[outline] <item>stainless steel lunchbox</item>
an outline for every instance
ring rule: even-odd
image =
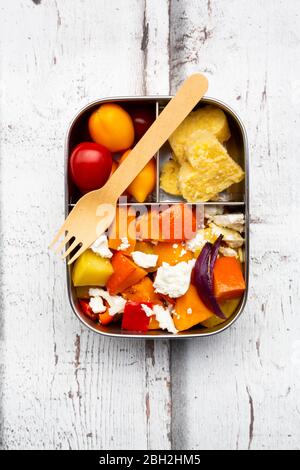
[[[75,291],[71,282],[71,267],[67,265],[67,286],[70,305],[75,314],[82,323],[91,330],[104,336],[153,339],[171,339],[201,337],[214,335],[225,330],[233,324],[242,313],[246,303],[249,285],[249,179],[248,156],[248,146],[245,128],[237,114],[226,104],[213,98],[205,97],[199,103],[197,107],[211,104],[220,108],[226,113],[232,135],[227,144],[230,152],[243,168],[245,172],[245,180],[241,183],[233,186],[226,191],[225,200],[205,203],[205,205],[224,205],[234,211],[243,211],[245,215],[245,254],[244,273],[246,284],[246,291],[235,313],[225,322],[212,328],[203,328],[198,326],[175,335],[162,330],[150,330],[145,334],[133,333],[122,330],[119,323],[112,323],[107,326],[96,324],[81,313]],[[70,125],[66,136],[65,149],[65,214],[68,215],[79,195],[74,194],[74,188],[68,176],[68,158],[73,148],[80,142],[91,140],[88,134],[86,122],[89,116],[99,105],[108,102],[116,102],[128,108],[137,104],[153,107],[156,117],[171,98],[171,96],[144,96],[139,97],[113,97],[97,100],[87,105],[75,116]],[[156,155],[157,169],[157,184],[156,189],[149,200],[144,205],[156,203],[163,204],[182,202],[181,198],[168,195],[159,187],[159,173],[162,162],[170,156],[171,150],[167,142]]]

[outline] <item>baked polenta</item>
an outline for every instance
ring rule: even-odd
[[[226,141],[230,138],[230,131],[225,113],[220,109],[212,105],[208,105],[190,113],[187,117],[170,137],[169,142],[174,153],[175,159],[181,164],[186,160],[184,152],[184,148],[186,144],[190,139],[192,133],[197,130],[202,129],[209,131],[222,143]]]
[[[181,166],[178,176],[178,185],[183,197],[189,202],[204,202],[211,199],[234,183],[242,181],[244,177],[244,173],[241,167],[230,157],[225,148],[214,135],[207,131],[201,129],[191,134],[184,147],[184,152],[186,160]]]
[[[168,193],[174,195],[181,195],[181,193],[178,186],[178,175],[180,167],[180,166],[176,161],[172,160],[168,160],[164,165],[161,172],[160,179],[160,185],[163,190]]]

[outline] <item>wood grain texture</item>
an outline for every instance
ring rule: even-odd
[[[1,152],[0,175],[1,180],[0,349],[1,448],[124,449],[139,448],[186,449],[209,448],[247,449],[300,448],[300,377],[299,254],[297,248],[299,237],[299,177],[300,65],[299,10],[297,1],[265,0],[180,0],[126,0],[122,1],[90,0],[21,0],[17,2],[1,2],[1,79],[0,98]],[[112,95],[166,94],[175,90],[184,77],[195,70],[205,72],[210,81],[209,95],[224,100],[240,114],[247,128],[250,146],[251,202],[251,280],[249,300],[244,314],[231,330],[212,338],[171,342],[105,339],[90,333],[75,320],[67,301],[64,265],[46,250],[51,236],[63,220],[63,145],[67,124],[78,109],[91,100]]]
[[[299,238],[299,198],[298,183],[300,168],[297,150],[300,141],[297,129],[299,122],[299,35],[299,14],[297,2],[292,1],[287,4],[281,1],[212,1],[171,2],[171,17],[177,21],[171,36],[172,61],[170,65],[172,86],[176,87],[185,75],[199,69],[206,72],[210,81],[209,95],[222,99],[236,109],[246,125],[250,146],[251,214],[251,244],[250,295],[244,314],[234,326],[221,335],[201,341],[178,342],[172,345],[172,386],[178,395],[173,402],[173,444],[175,448],[242,449],[299,448],[300,437],[299,394],[300,377],[299,372],[299,254],[295,247]]]

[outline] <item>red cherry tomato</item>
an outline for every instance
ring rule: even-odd
[[[70,160],[70,172],[72,179],[81,192],[85,193],[100,188],[105,184],[109,177],[112,169],[112,157],[110,151],[105,147],[99,144],[91,142],[83,142],[76,146],[71,155]]]
[[[142,107],[134,107],[130,113],[133,123],[135,131],[135,135],[137,140],[141,138],[145,133],[154,121],[155,119],[155,113],[153,109]]]

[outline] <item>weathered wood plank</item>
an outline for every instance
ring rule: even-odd
[[[140,45],[146,41],[143,21],[149,22],[144,4],[137,0],[122,2],[100,1],[64,1],[24,2],[8,2],[1,10],[1,58],[2,64],[1,113],[1,182],[2,194],[1,295],[5,321],[1,334],[2,407],[2,445],[6,448],[140,448],[169,446],[170,413],[169,408],[169,357],[168,344],[146,346],[144,341],[108,340],[90,333],[74,318],[66,298],[64,265],[47,251],[50,236],[63,220],[63,144],[67,125],[74,113],[88,101],[107,96],[141,94],[154,82],[153,71],[160,66],[149,52],[151,69],[145,83],[145,51]],[[164,41],[165,33],[152,37],[152,28],[148,41]]]
[[[146,393],[147,415],[147,447],[150,449],[170,449],[172,444],[171,439],[171,400],[170,355],[170,345],[169,341],[158,341],[150,340],[145,342],[146,354]],[[169,6],[167,1],[159,2],[159,9],[158,3],[152,0],[146,0],[144,4],[143,27],[143,35],[141,44],[141,48],[143,52],[145,74],[144,75],[142,92],[146,95],[160,95],[169,93],[169,56],[168,52],[169,34]]]
[[[299,18],[297,2],[270,1],[206,0],[180,1],[128,0],[120,2],[88,0],[24,1],[1,4],[1,166],[0,170],[1,186],[1,317],[0,346],[1,446],[5,448],[171,448],[299,448],[299,327],[299,255],[296,250],[299,214],[299,136],[289,131],[299,123]],[[82,328],[73,316],[66,299],[64,266],[48,252],[47,245],[51,235],[63,219],[63,141],[67,123],[78,109],[89,101],[103,96],[168,93],[170,82],[172,92],[186,75],[197,70],[205,71],[211,81],[209,94],[230,103],[241,115],[247,127],[250,144],[251,196],[251,286],[248,306],[244,315],[234,327],[222,335],[209,339],[168,343],[102,339]]]
[[[193,1],[171,2],[171,76],[173,90],[185,75],[195,70],[204,70],[210,79],[209,95],[222,99],[233,106],[241,115],[247,127],[250,145],[251,201],[251,279],[249,301],[244,314],[232,329],[219,336],[209,339],[172,343],[173,435],[175,448],[245,449],[299,448],[299,338],[300,318],[297,313],[299,300],[299,255],[294,248],[299,235],[299,199],[298,182],[300,170],[297,152],[300,141],[297,132],[291,135],[288,123],[299,123],[299,35],[299,15],[297,2],[270,1],[251,2],[231,0],[226,2],[218,1]]]

